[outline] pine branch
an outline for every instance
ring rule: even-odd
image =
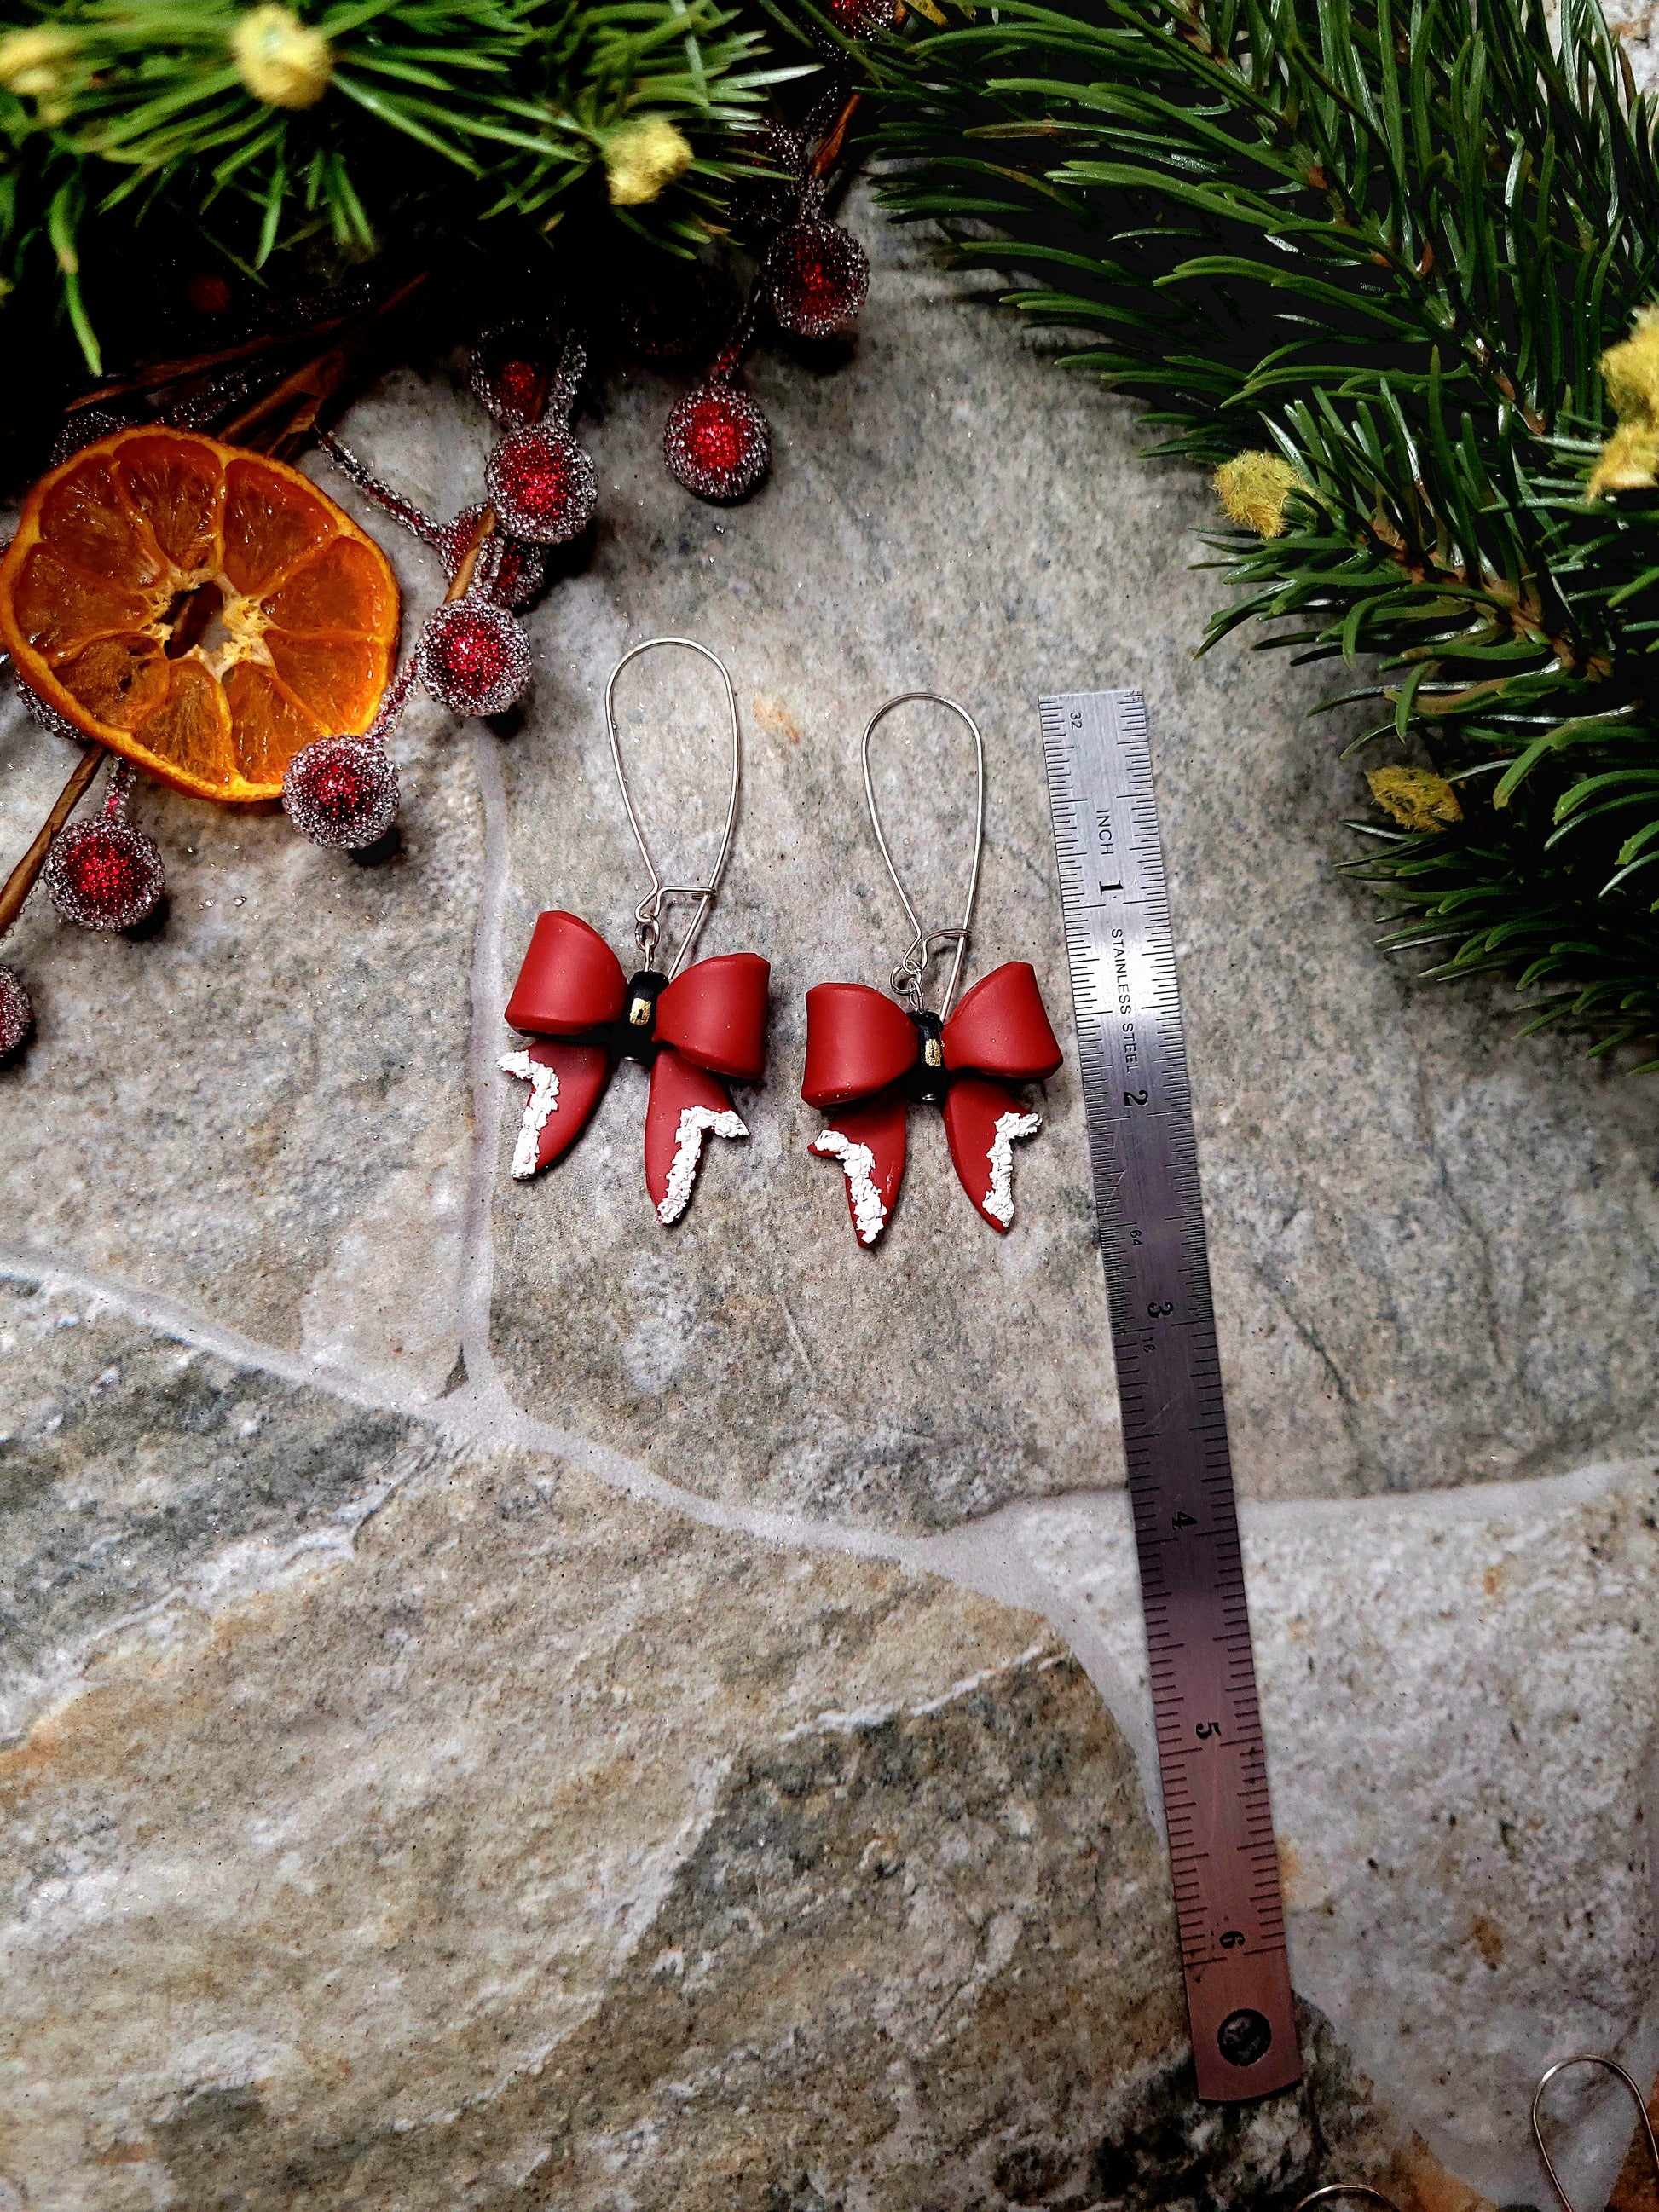
[[[1443,975],[1502,970],[1529,989],[1554,985],[1543,1018],[1591,1028],[1607,1044],[1658,1031],[1659,753],[1651,655],[1659,631],[1659,488],[1587,501],[1584,480],[1607,426],[1600,360],[1659,289],[1659,207],[1653,121],[1593,0],[1570,0],[1558,46],[1538,0],[1080,0],[1065,7],[1002,0],[991,20],[974,15],[884,54],[878,138],[896,211],[945,222],[963,256],[1024,272],[1012,300],[1034,321],[1086,334],[1069,363],[1146,402],[1163,452],[1214,465],[1267,447],[1286,463],[1266,537],[1242,532],[1221,542],[1236,598],[1211,623],[1208,643],[1255,621],[1302,658],[1367,664],[1376,677],[1348,695],[1382,710],[1369,739],[1425,752],[1455,784],[1465,819],[1453,829],[1382,839],[1363,866],[1403,910],[1395,945],[1439,945]]]
[[[49,270],[94,374],[101,347],[85,293],[85,257],[143,251],[146,236],[210,228],[226,260],[251,275],[324,237],[346,259],[373,253],[390,225],[407,229],[422,208],[466,223],[507,216],[544,234],[584,190],[602,207],[607,172],[627,219],[685,252],[719,226],[740,148],[772,86],[800,70],[772,65],[760,34],[714,0],[316,0],[301,13],[208,0],[0,0],[0,262],[10,289],[33,300]],[[660,186],[630,154],[629,193],[617,193],[617,156],[647,124]],[[253,17],[286,15],[293,28],[273,59],[247,41]]]

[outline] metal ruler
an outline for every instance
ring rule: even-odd
[[[1041,710],[1094,1182],[1135,1527],[1165,1816],[1200,2097],[1218,2102],[1253,2098],[1293,2083],[1301,2074],[1227,1436],[1173,937],[1144,699],[1136,690],[1046,696]]]

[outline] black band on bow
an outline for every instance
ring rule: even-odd
[[[943,1105],[952,1079],[944,1063],[941,1018],[937,1013],[925,1010],[909,1010],[909,1018],[918,1032],[920,1043],[917,1062],[904,1080],[903,1093],[909,1103]]]
[[[658,1001],[669,980],[665,974],[647,969],[630,977],[626,987],[623,1016],[605,1039],[617,1057],[633,1058],[648,1064],[654,1057],[657,1048],[654,1032]]]

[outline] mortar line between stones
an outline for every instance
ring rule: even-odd
[[[473,1135],[458,1294],[460,1340],[467,1381],[458,1397],[507,1401],[495,1366],[490,1341],[495,1266],[493,1201],[501,1116],[501,1085],[490,1039],[501,1026],[504,921],[510,864],[506,799],[498,741],[483,725],[474,724],[472,750],[484,825],[482,875],[470,973],[471,1010],[469,1066],[472,1097]]]
[[[138,1325],[238,1364],[423,1425],[447,1440],[497,1451],[518,1445],[575,1465],[611,1487],[685,1515],[702,1524],[787,1547],[824,1550],[884,1560],[966,1583],[966,1562],[1014,1522],[1105,1507],[1131,1531],[1126,1491],[1103,1486],[1012,1501],[956,1528],[916,1536],[823,1522],[765,1508],[732,1504],[682,1487],[615,1449],[524,1412],[499,1387],[488,1395],[465,1389],[436,1400],[410,1395],[375,1369],[347,1370],[284,1351],[199,1316],[163,1293],[139,1291],[116,1279],[65,1266],[45,1253],[0,1243],[0,1278],[68,1291],[109,1306]],[[1403,1514],[1449,1523],[1484,1518],[1509,1508],[1566,1508],[1605,1496],[1639,1470],[1659,1471],[1655,1455],[1642,1454],[1548,1475],[1354,1498],[1241,1499],[1240,1519],[1247,1536],[1267,1521],[1314,1527],[1334,1516]],[[973,1568],[973,1587],[985,1576],[1005,1571],[988,1565]]]
[[[0,1275],[45,1281],[113,1305],[135,1321],[200,1349],[422,1425],[447,1440],[497,1452],[517,1445],[586,1471],[606,1487],[684,1515],[699,1525],[786,1549],[857,1557],[928,1575],[1044,1618],[1077,1659],[1106,1704],[1135,1758],[1148,1816],[1161,1835],[1163,1821],[1155,1733],[1142,1686],[1124,1673],[1095,1619],[1046,1575],[1018,1540],[1020,1529],[1071,1511],[1104,1511],[1119,1522],[1119,1539],[1127,1547],[1133,1537],[1127,1492],[1101,1488],[1014,1501],[957,1528],[913,1538],[716,1500],[674,1484],[614,1448],[538,1419],[514,1404],[489,1363],[484,1379],[439,1401],[412,1398],[366,1370],[355,1375],[276,1350],[192,1316],[177,1302],[0,1246]],[[1453,1523],[1521,1504],[1570,1507],[1603,1495],[1652,1461],[1646,1457],[1594,1464],[1559,1475],[1355,1500],[1243,1501],[1240,1518],[1247,1537],[1265,1521],[1286,1521],[1310,1530],[1334,1514],[1404,1512]],[[493,1252],[469,1257],[477,1291],[487,1297]],[[485,1176],[481,1225],[489,1239],[489,1178]]]

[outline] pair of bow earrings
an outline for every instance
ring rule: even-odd
[[[581,1133],[620,1059],[637,1059],[651,1068],[644,1142],[647,1188],[661,1223],[678,1221],[690,1201],[708,1135],[746,1136],[726,1085],[759,1081],[764,1068],[769,963],[753,952],[690,958],[718,894],[732,845],[740,781],[740,735],[735,695],[724,664],[694,640],[662,637],[635,646],[617,663],[605,690],[605,714],[614,770],[650,888],[635,911],[641,967],[630,977],[605,939],[576,915],[556,909],[539,915],[504,1018],[534,1041],[499,1064],[531,1086],[513,1158],[514,1176],[527,1179],[557,1159]],[[939,1106],[957,1176],[983,1218],[1001,1233],[1013,1222],[1012,1146],[1042,1127],[1008,1085],[1045,1079],[1062,1060],[1030,963],[1007,962],[974,984],[951,1012],[968,954],[984,834],[984,744],[972,715],[940,695],[914,691],[885,702],[869,720],[860,744],[866,797],[874,836],[914,935],[890,976],[891,996],[853,981],[820,984],[806,993],[807,1046],[802,1096],[829,1117],[810,1150],[841,1164],[857,1240],[871,1247],[887,1226],[903,1180],[909,1106]],[[617,682],[635,659],[662,646],[694,651],[718,671],[730,720],[732,766],[724,833],[707,882],[688,885],[666,883],[652,857],[626,775],[616,716]],[[870,761],[871,738],[889,713],[916,701],[942,705],[961,720],[975,743],[976,796],[973,857],[961,925],[930,929],[921,921],[896,872],[878,811]],[[954,962],[939,1007],[925,1002],[926,972],[938,951],[954,945]],[[669,908],[678,903],[693,908],[677,950],[665,968],[658,960]]]

